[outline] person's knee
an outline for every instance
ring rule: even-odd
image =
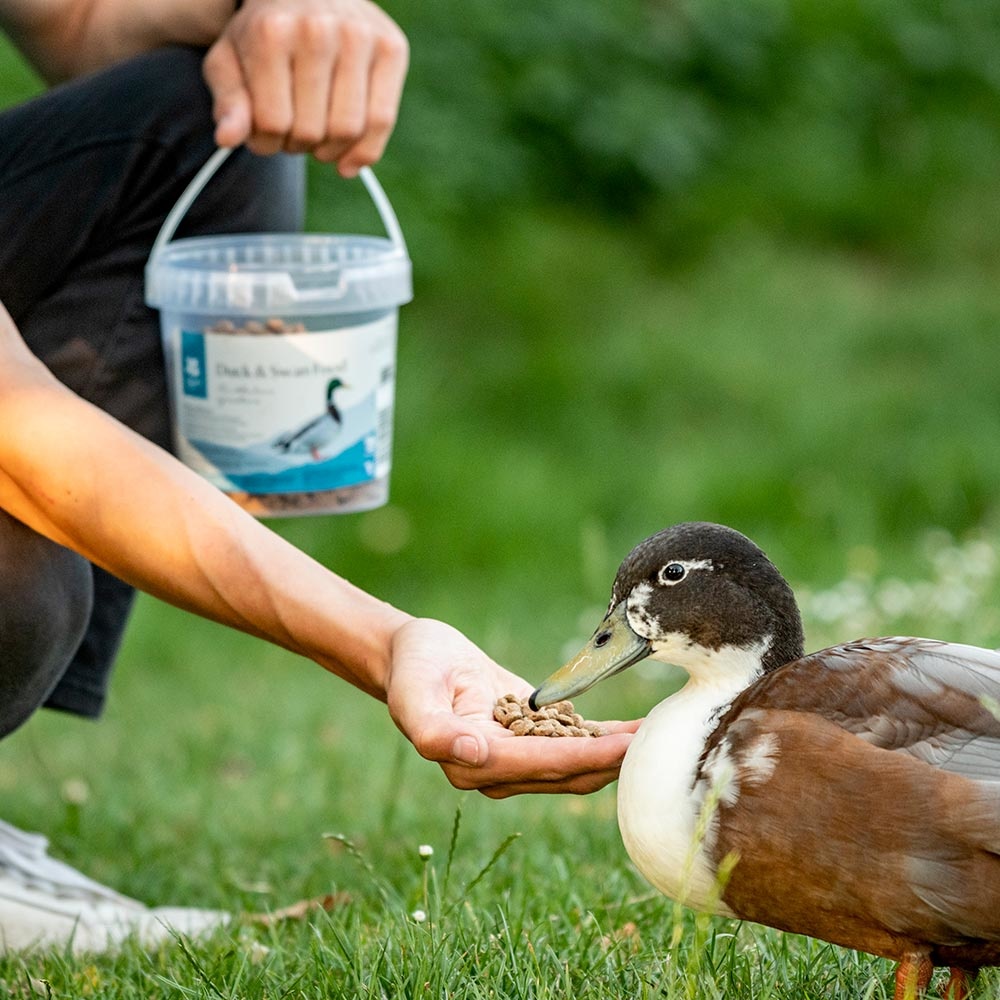
[[[194,132],[204,133],[212,115],[212,98],[202,78],[201,67],[204,51],[186,46],[167,46],[139,54],[108,69],[106,88],[134,103],[142,115],[139,120],[144,128],[147,121],[161,127],[168,142],[170,135]]]
[[[0,739],[16,729],[40,706],[61,677],[83,638],[92,611],[93,593],[91,566],[82,557],[44,538],[0,510]]]

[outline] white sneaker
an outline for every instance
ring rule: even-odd
[[[133,935],[145,947],[154,947],[178,934],[190,937],[205,935],[230,923],[231,915],[223,911],[176,907],[150,908],[136,900],[114,892],[47,854],[48,839],[40,835],[25,833],[0,820],[0,953],[35,948],[67,947],[75,953],[111,951]]]

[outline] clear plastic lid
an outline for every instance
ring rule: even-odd
[[[340,235],[250,234],[182,239],[169,244],[146,267],[146,302],[153,307],[176,312],[295,315],[363,312],[397,307],[412,298],[411,263],[388,238]]]

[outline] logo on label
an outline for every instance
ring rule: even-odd
[[[181,368],[183,391],[184,395],[203,399],[207,398],[207,381],[205,343],[204,335],[199,332],[181,331]]]

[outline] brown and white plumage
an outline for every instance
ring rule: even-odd
[[[665,530],[635,548],[618,571],[607,616],[583,651],[534,692],[536,705],[571,696],[646,656],[682,666],[689,674],[687,685],[649,712],[625,759],[619,785],[619,823],[629,855],[654,886],[683,902],[897,960],[897,997],[926,984],[935,964],[954,970],[947,990],[955,1000],[964,995],[967,972],[1000,962],[1000,722],[989,707],[1000,700],[1000,653],[917,637],[862,640],[803,656],[800,618],[791,590],[760,549],[742,535],[722,526],[694,522]],[[736,860],[721,887],[718,873]]]

